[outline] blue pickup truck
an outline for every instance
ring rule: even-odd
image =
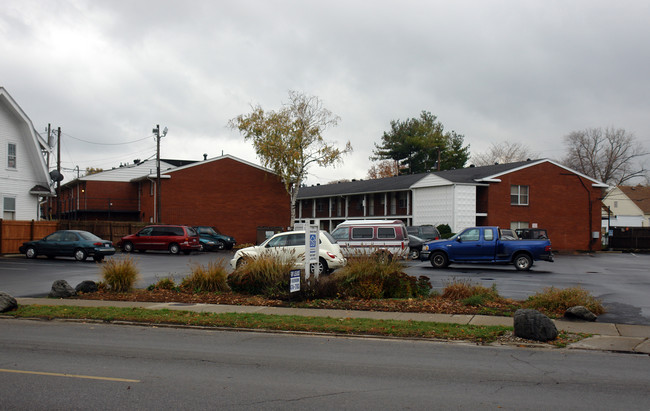
[[[531,269],[534,261],[540,260],[553,262],[553,255],[549,239],[531,240],[507,239],[501,237],[499,228],[486,226],[468,228],[446,240],[438,240],[429,242],[423,245],[420,257],[421,261],[429,260],[434,268],[445,268],[451,263],[506,264],[513,264],[518,271]]]

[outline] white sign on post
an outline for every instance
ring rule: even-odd
[[[298,270],[291,270],[290,273],[290,291],[291,293],[295,292],[300,291],[300,269],[296,269]]]
[[[315,224],[308,224],[305,231],[305,279],[309,278],[311,271],[311,264],[318,264],[319,260],[319,225]],[[317,268],[314,268],[314,275],[317,279],[319,274]]]

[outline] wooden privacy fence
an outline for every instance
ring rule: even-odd
[[[149,223],[127,222],[95,221],[19,221],[0,219],[0,254],[6,254],[19,253],[19,248],[23,242],[42,238],[60,229],[68,229],[88,231],[104,239],[110,240],[116,243],[124,236],[134,233]]]
[[[650,228],[613,228],[613,237],[611,238],[610,247],[615,250],[650,250]]]
[[[135,233],[145,226],[150,225],[150,223],[126,222],[98,221],[85,221],[63,220],[59,222],[59,229],[84,230],[92,233],[102,238],[103,239],[112,241],[116,244],[124,236]]]
[[[0,254],[19,253],[19,248],[23,242],[42,238],[50,234],[58,229],[58,221],[17,221],[0,219]]]

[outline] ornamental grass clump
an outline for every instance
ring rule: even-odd
[[[498,301],[502,299],[496,288],[496,284],[493,284],[491,288],[485,287],[479,284],[475,284],[468,280],[460,280],[454,279],[446,285],[441,296],[444,298],[461,301],[465,305],[477,306],[483,304],[487,301]]]
[[[226,280],[228,275],[228,271],[226,267],[226,262],[224,261],[217,262],[211,261],[206,266],[196,263],[190,265],[191,274],[183,279],[180,287],[190,291],[201,292],[224,292],[230,290]]]
[[[341,296],[368,299],[393,298],[408,298],[428,295],[431,289],[428,279],[418,279],[405,273],[402,260],[383,253],[365,254],[358,252],[349,257],[346,266],[334,273],[333,278],[336,282],[338,291]]]
[[[127,255],[121,258],[113,258],[106,261],[101,267],[102,282],[107,286],[108,290],[116,292],[126,292],[131,291],[134,285],[139,278],[139,271],[133,257]]]
[[[289,295],[290,272],[297,263],[299,257],[294,253],[286,254],[280,257],[270,252],[264,252],[257,256],[244,256],[245,259],[242,264],[233,271],[227,278],[227,283],[232,291],[252,295],[261,295],[272,298],[286,299]]]
[[[585,289],[579,286],[562,289],[551,287],[546,288],[542,291],[528,297],[524,304],[525,307],[549,313],[562,314],[569,308],[576,306],[583,306],[596,315],[605,314],[605,310],[600,300],[594,297]]]

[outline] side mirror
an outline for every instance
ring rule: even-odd
[[[462,240],[460,236],[456,238],[456,241],[460,243],[462,243]]]

